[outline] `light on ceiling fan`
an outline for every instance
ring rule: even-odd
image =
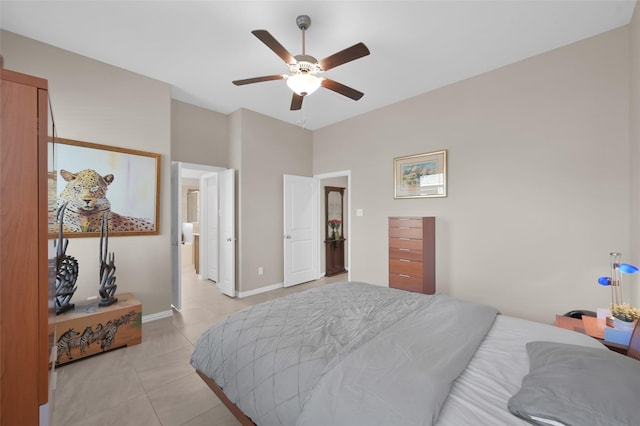
[[[295,74],[295,75],[287,77],[287,84],[291,90],[301,96],[306,96],[311,94],[319,88],[321,84],[321,79],[312,74],[304,73]]]

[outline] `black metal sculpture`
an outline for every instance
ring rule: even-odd
[[[74,308],[74,304],[69,303],[77,288],[75,284],[77,280],[79,271],[78,262],[74,257],[66,255],[66,251],[69,241],[68,239],[63,239],[63,232],[64,214],[68,203],[66,202],[58,208],[57,214],[57,218],[59,226],[59,235],[56,250],[56,316],[70,309]]]
[[[100,287],[99,294],[102,299],[99,303],[99,307],[105,307],[117,302],[117,298],[114,297],[117,286],[115,283],[116,279],[115,275],[116,269],[114,262],[115,257],[114,253],[108,253],[108,218],[106,214],[101,217],[100,244]]]

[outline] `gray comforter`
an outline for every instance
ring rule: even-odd
[[[325,286],[273,300],[236,313],[206,331],[200,338],[191,359],[192,366],[213,379],[236,405],[259,426],[282,425],[430,425],[435,421],[453,382],[464,369],[493,323],[497,311],[489,307],[462,301],[441,294],[429,296],[349,281]]]

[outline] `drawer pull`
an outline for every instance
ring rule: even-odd
[[[411,262],[411,260],[405,259],[399,259],[400,262]]]
[[[412,240],[410,238],[402,237],[398,239],[406,241]]]
[[[399,274],[400,277],[409,278],[412,276],[404,274]]]
[[[400,226],[399,229],[412,229],[410,227],[406,227]]]
[[[410,251],[410,249],[406,248],[400,248],[397,250],[402,251]]]

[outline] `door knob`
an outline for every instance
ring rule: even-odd
[[[285,235],[286,240],[287,239],[291,239],[291,235]]]

